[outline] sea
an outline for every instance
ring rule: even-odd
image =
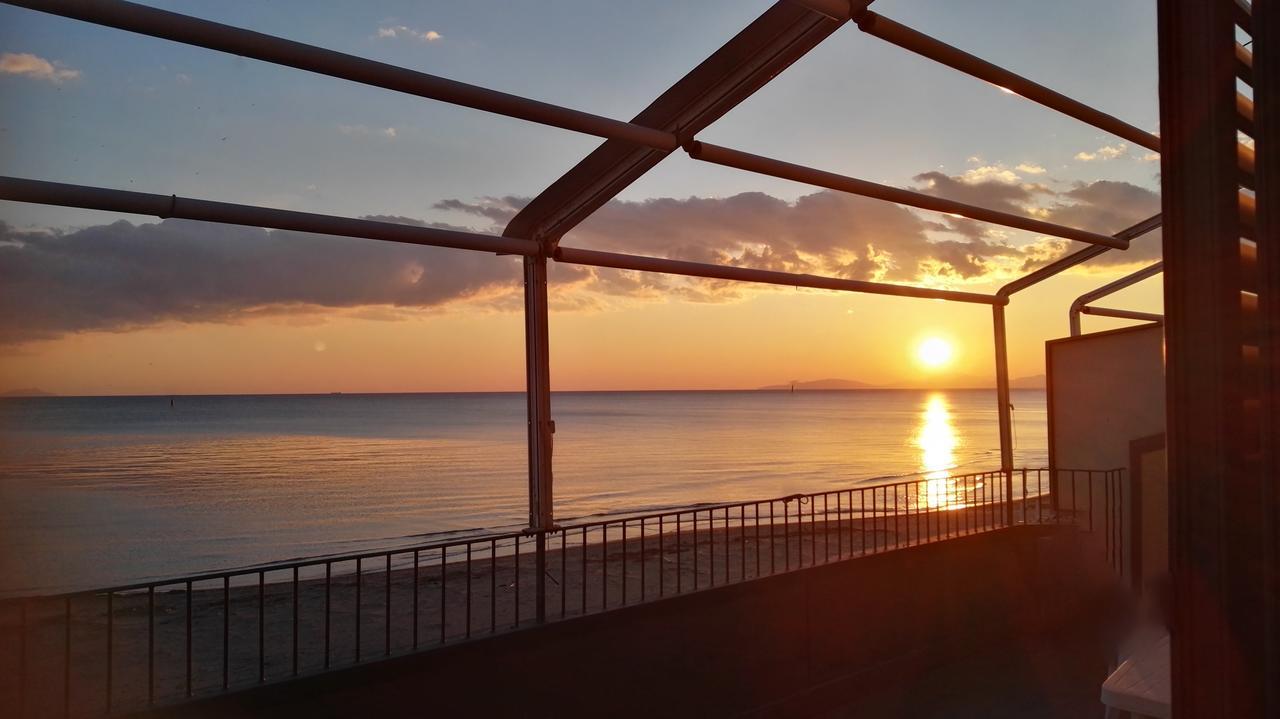
[[[80,590],[302,557],[407,546],[474,530],[520,527],[527,521],[526,403],[523,393],[387,394],[0,398],[0,597]],[[554,501],[558,520],[874,485],[920,474],[993,470],[1000,466],[995,394],[990,390],[751,391],[555,392]],[[1043,390],[1014,390],[1015,466],[1042,466],[1047,462],[1046,403]]]

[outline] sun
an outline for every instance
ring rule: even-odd
[[[954,353],[951,343],[938,337],[931,337],[921,341],[916,348],[916,357],[921,364],[929,368],[941,368],[950,362]]]

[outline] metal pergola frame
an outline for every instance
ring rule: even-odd
[[[1153,322],[1163,322],[1163,315],[1122,309],[1095,307],[1091,303],[1163,272],[1163,262],[1156,262],[1102,286],[1083,294],[1073,301],[1069,309],[1069,323],[1071,336],[1078,336],[1082,333],[1080,316],[1084,314],[1114,318]]]
[[[1159,137],[868,10],[871,0],[780,0],[628,122],[612,119],[272,36],[121,0],[0,0],[12,5],[285,66],[598,137],[607,140],[522,209],[497,236],[17,178],[0,177],[0,199],[336,235],[523,256],[529,463],[529,531],[539,536],[553,528],[550,381],[548,349],[547,260],[598,267],[990,305],[993,313],[1002,468],[1010,495],[1013,470],[1005,308],[1013,294],[1111,249],[1127,249],[1131,240],[1160,226],[1159,215],[1110,236],[827,172],[699,141],[697,135],[846,23],[853,20],[864,33],[916,53],[1154,151],[1160,150]],[[678,148],[692,159],[1085,243],[1089,246],[1018,279],[991,295],[647,257],[560,246],[562,236]],[[1239,170],[1251,178],[1254,152],[1242,145],[1237,148]],[[1237,44],[1236,60],[1243,72],[1253,68],[1250,52]],[[1242,202],[1241,219],[1253,223]]]

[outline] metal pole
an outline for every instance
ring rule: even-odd
[[[529,99],[269,35],[121,0],[2,0],[8,4],[110,27],[241,56],[435,100],[600,137],[620,140],[669,152],[679,146],[675,134]]]
[[[850,0],[818,0],[843,5],[839,21],[834,22],[824,14],[791,2],[776,2],[640,111],[630,122],[691,139],[760,90],[844,25],[850,10]],[[668,153],[634,145],[606,141],[528,203],[508,224],[503,234],[518,237],[541,237],[551,248],[573,228],[662,161]],[[861,11],[870,0],[853,0]]]
[[[1069,310],[1069,326],[1070,336],[1075,337],[1080,336],[1082,333],[1081,318],[1080,320],[1081,313],[1079,308],[1073,307]]]
[[[1160,151],[1160,139],[1154,135],[1014,73],[873,12],[865,12],[857,18],[859,28],[869,34],[947,66],[990,83],[1153,151]]]
[[[978,293],[945,290],[791,273],[607,252],[560,246],[555,250],[554,258],[559,262],[592,266],[759,283],[886,295],[946,300],[980,304],[1004,304],[1008,300]]]
[[[1066,255],[1030,273],[1008,283],[997,292],[998,296],[1008,297],[1107,252],[1113,248],[1094,245]],[[1117,238],[1131,241],[1160,227],[1162,216],[1158,214],[1118,232],[1113,236]]]
[[[1013,525],[1012,486],[1013,456],[1012,437],[1012,423],[1008,364],[1007,355],[1007,338],[1005,314],[1005,307],[1001,305],[993,305],[993,324],[995,347],[995,363],[997,388],[998,417],[1000,441],[1001,467],[1004,478],[1006,499],[1005,516],[1007,525]]]
[[[545,256],[537,255],[524,258],[524,307],[526,331],[526,349],[529,486],[529,526],[536,538],[536,577],[535,584],[536,617],[539,624],[545,621],[546,560],[545,551],[545,533],[554,526],[552,494],[552,446],[554,423],[551,418],[548,340],[547,262]]]
[[[174,218],[341,236],[417,245],[447,247],[505,254],[530,255],[539,252],[537,243],[528,240],[394,223],[349,218],[187,198],[8,177],[0,177],[0,199],[6,200]]]
[[[1069,309],[1069,319],[1071,336],[1079,336],[1081,332],[1080,313],[1092,314],[1084,309],[1087,304],[1126,288],[1162,272],[1163,268],[1163,262],[1156,262],[1137,271],[1083,294],[1073,301]],[[1149,319],[1146,317],[1136,317],[1132,319]],[[1103,315],[1103,313],[1091,313]]]
[[[853,13],[863,11],[871,0],[855,0],[852,4],[850,0],[790,0],[796,4],[802,6],[833,20],[842,21],[848,20]],[[851,5],[858,5],[857,9],[852,8]]]
[[[933,211],[957,215],[976,220],[1047,235],[1120,249],[1128,249],[1129,241],[1111,236],[1059,225],[1020,215],[988,209],[926,194],[841,175],[698,141],[691,141],[684,146],[691,158],[711,163],[789,180]]]
[[[868,11],[856,15],[859,28],[869,34],[1018,95],[1156,152],[1161,150],[1159,137],[1019,75],[873,12]],[[1244,175],[1241,183],[1251,187],[1254,172],[1255,152],[1247,146],[1237,142],[1237,166]],[[1252,59],[1247,50],[1237,44],[1236,56],[1238,65],[1252,69]]]
[[[1083,314],[1121,319],[1136,320],[1150,322],[1163,322],[1164,315],[1155,313],[1151,313],[1120,309],[1089,306],[1082,306],[1079,311]]]

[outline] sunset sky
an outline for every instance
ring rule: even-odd
[[[148,394],[519,390],[524,384],[518,260],[474,253],[0,202],[0,389],[37,388],[61,394]],[[352,216],[372,216],[498,233],[512,214],[600,143],[595,138],[0,5],[0,159],[8,175]],[[700,136],[702,140],[1109,234],[1158,212],[1158,158],[1105,133],[875,39],[849,24]],[[987,306],[689,280],[559,265],[552,268],[552,381],[556,390],[735,388],[835,377],[895,386],[989,386],[992,380],[991,314]],[[150,4],[616,118],[627,120],[770,5],[760,0],[658,0],[648,3],[553,0],[376,1],[321,7],[305,1],[223,2],[193,0]],[[563,240],[566,245],[985,292],[1078,245],[695,162],[678,151]],[[877,0],[873,9],[1154,132],[1158,130],[1154,0],[1092,0],[1031,4],[1016,0]],[[1074,297],[1159,257],[1157,233],[1016,297],[1009,311],[1012,376],[1043,373],[1043,340],[1067,335],[1067,308]],[[1159,277],[1108,299],[1108,305],[1159,312]],[[949,341],[955,358],[935,369],[916,361],[917,346],[927,337]],[[1086,331],[1121,324],[1086,317]]]

